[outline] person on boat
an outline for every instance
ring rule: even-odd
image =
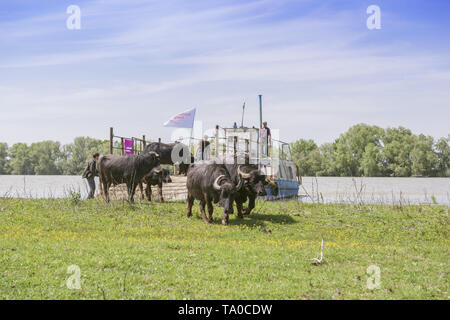
[[[204,160],[208,160],[209,158],[210,149],[209,147],[210,143],[208,140],[208,136],[206,135],[204,135],[203,139],[200,141],[197,147],[196,152],[196,159],[197,161]]]
[[[97,162],[99,158],[99,152],[98,154],[97,152],[93,154],[93,158],[89,161],[81,177],[87,179],[88,184],[90,189],[87,200],[88,199],[93,199],[95,194],[96,185],[95,184],[95,176],[98,176],[97,166]]]
[[[271,133],[270,129],[267,125],[267,123],[265,120],[263,123],[263,126],[261,130],[261,135],[263,146],[263,151],[262,151],[266,156],[270,155],[268,153],[268,147],[271,143]]]

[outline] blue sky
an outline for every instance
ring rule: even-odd
[[[171,139],[172,129],[161,126],[172,115],[191,107],[197,107],[197,120],[202,121],[204,130],[218,124],[225,127],[240,121],[242,103],[246,101],[246,125],[258,124],[258,94],[263,94],[264,116],[271,128],[279,128],[281,138],[289,142],[299,138],[311,138],[320,143],[333,140],[352,125],[360,122],[382,126],[405,126],[417,132],[439,137],[449,135],[450,102],[450,1],[378,1],[320,1],[306,0],[214,1],[73,0],[67,1],[0,0],[0,140],[10,144],[21,141],[28,142],[50,139],[66,143],[81,135],[107,139],[109,126],[113,126],[119,135]],[[381,8],[381,30],[368,30],[366,26],[367,8],[372,3]],[[66,29],[67,7],[72,4],[81,7],[81,30]]]

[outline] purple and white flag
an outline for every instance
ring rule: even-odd
[[[125,139],[124,142],[124,152],[126,155],[133,154],[134,154],[134,141],[131,139]]]
[[[196,108],[192,108],[181,113],[177,114],[172,117],[166,122],[164,124],[165,127],[169,127],[188,128],[192,128],[194,123]]]

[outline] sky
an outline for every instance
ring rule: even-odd
[[[258,94],[263,94],[263,117],[272,129],[278,129],[281,140],[312,139],[319,143],[334,141],[351,126],[360,123],[389,127],[405,126],[415,133],[423,133],[437,138],[449,135],[450,111],[450,1],[378,0],[365,1],[264,0],[251,1],[235,0],[126,0],[0,0],[0,141],[9,143],[54,140],[69,144],[76,136],[88,136],[108,140],[110,127],[114,127],[116,134],[129,137],[145,135],[154,140],[160,137],[165,141],[173,139],[173,129],[162,126],[174,114],[197,107],[196,120],[206,130],[216,126],[229,127],[241,121],[242,104],[246,103],[244,126],[257,126],[259,122]],[[81,29],[75,30],[67,29],[67,9],[71,4],[80,7]],[[370,15],[366,11],[369,5],[378,5],[381,13],[381,28],[369,30],[366,23]]]

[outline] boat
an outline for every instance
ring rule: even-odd
[[[270,179],[276,182],[278,186],[278,194],[273,194],[271,189],[266,189],[267,196],[264,198],[267,200],[272,200],[288,198],[297,198],[301,184],[301,177],[298,168],[292,160],[291,152],[289,143],[274,139],[270,139],[269,143],[262,129],[253,127],[245,127],[241,124],[240,128],[235,126],[231,128],[221,128],[223,131],[223,135],[219,137],[219,126],[216,126],[215,149],[224,154],[226,159],[232,159],[238,163],[244,163],[247,156],[249,160],[249,163],[258,165],[258,168]],[[262,127],[262,99],[259,95],[260,106],[260,128]]]

